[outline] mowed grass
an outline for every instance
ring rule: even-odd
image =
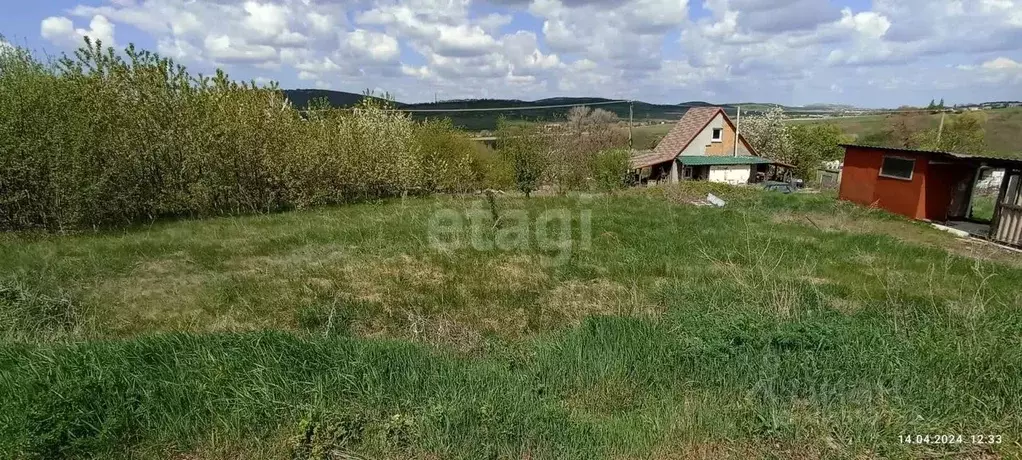
[[[1022,418],[1021,269],[1017,254],[959,240],[919,224],[817,195],[792,196],[698,184],[591,197],[497,198],[500,225],[481,217],[480,241],[491,241],[510,228],[514,209],[538,218],[560,209],[572,218],[570,259],[556,263],[564,248],[540,247],[535,240],[517,250],[432,247],[429,221],[442,209],[490,215],[486,201],[477,197],[420,198],[274,215],[160,223],[123,232],[73,236],[6,234],[0,244],[0,394],[0,453],[9,458],[607,458],[886,458],[955,455],[975,458],[1018,457]],[[915,445],[898,443],[902,434],[1001,434],[1001,445]],[[730,202],[723,210],[690,205],[709,190]],[[549,234],[564,229],[552,221]]]

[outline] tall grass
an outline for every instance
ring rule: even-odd
[[[22,48],[0,48],[0,229],[40,228],[58,230],[125,225],[168,216],[200,216],[263,212],[419,192],[465,188],[476,184],[471,170],[472,146],[448,123],[434,121],[418,126],[407,116],[368,99],[352,112],[326,111],[303,117],[275,87],[233,81],[220,70],[214,76],[192,75],[169,59],[130,47],[120,53],[87,40],[83,48],[52,63],[41,62]]]
[[[482,210],[480,198],[431,197],[275,214],[158,223],[144,230],[72,236],[0,234],[0,380],[0,458],[900,458],[917,457],[1016,458],[1022,429],[1022,356],[1018,352],[1020,268],[950,255],[944,248],[963,243],[933,228],[817,195],[786,195],[705,182],[592,197],[499,198],[500,213],[519,208],[534,216],[551,209],[585,207],[592,210],[592,249],[580,249],[562,266],[543,265],[538,245],[509,252],[471,249],[436,251],[423,236],[436,209]],[[1000,445],[905,445],[897,436],[920,433],[1001,434]],[[724,209],[680,204],[710,192],[729,202]]]

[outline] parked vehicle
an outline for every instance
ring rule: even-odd
[[[794,193],[797,189],[796,185],[786,182],[768,181],[763,183],[763,189],[770,191],[777,191],[786,194]]]

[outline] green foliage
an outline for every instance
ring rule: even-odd
[[[626,133],[613,127],[618,117],[610,111],[581,106],[570,109],[566,123],[549,133],[551,145],[547,152],[547,166],[544,172],[543,183],[551,186],[561,193],[571,190],[580,190],[588,188],[594,177],[597,158],[603,150],[627,147]]]
[[[815,179],[816,172],[822,161],[828,161],[842,158],[845,150],[838,145],[846,141],[846,139],[835,124],[803,124],[787,126],[791,142],[791,152],[789,158],[790,164],[794,166],[796,176],[806,179]]]
[[[64,292],[58,292],[52,295],[35,292],[23,283],[12,280],[0,280],[0,340],[22,341],[30,339],[34,340],[59,338],[79,331],[85,320],[86,313],[80,305]]]
[[[628,185],[629,173],[628,169],[630,156],[630,152],[625,149],[612,149],[598,153],[593,160],[593,180],[595,188],[602,191],[611,191],[623,188]]]
[[[793,166],[795,175],[806,180],[814,180],[821,161],[835,160],[842,157],[844,151],[838,145],[848,140],[837,126],[829,123],[795,124],[786,124],[783,109],[774,108],[762,115],[750,117],[742,122],[742,133],[758,153],[765,157],[774,159]]]
[[[886,147],[909,148],[978,154],[987,153],[986,131],[984,127],[986,120],[986,114],[982,112],[968,112],[963,114],[949,115],[941,114],[945,119],[943,130],[940,129],[939,124],[934,126],[927,115],[915,114],[899,114],[888,118],[884,127],[860,137],[858,142],[867,145]]]
[[[474,183],[476,189],[508,190],[515,187],[515,173],[512,165],[507,158],[483,143],[473,142],[473,148],[470,166]]]
[[[912,143],[914,147],[929,150],[935,150],[962,153],[981,154],[986,151],[985,131],[983,127],[985,116],[981,113],[968,112],[964,114],[948,117],[942,131],[938,128],[922,131],[914,134]]]
[[[88,40],[83,48],[51,65],[41,64],[22,48],[0,48],[0,228],[65,230],[127,225],[167,216],[200,216],[262,212],[392,196],[406,192],[460,189],[472,180],[470,165],[473,146],[446,121],[432,121],[418,127],[407,115],[393,111],[385,100],[367,97],[352,111],[332,111],[324,101],[311,101],[308,116],[301,116],[273,85],[267,87],[235,82],[219,70],[214,77],[193,76],[171,60],[129,46],[121,55]]]
[[[475,176],[472,167],[473,157],[476,152],[475,143],[454,127],[449,119],[428,119],[414,128],[415,153],[417,159],[418,172],[422,175],[418,179],[423,190],[429,192],[462,190],[470,186]]]
[[[539,133],[537,127],[512,123],[503,118],[498,121],[497,138],[497,149],[506,161],[512,166],[515,187],[527,195],[529,195],[538,188],[548,163],[547,154],[548,147],[546,139]]]

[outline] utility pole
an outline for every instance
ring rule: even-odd
[[[740,126],[741,108],[739,105],[737,108],[736,132],[736,137],[734,143],[734,148],[733,157],[737,157],[739,141],[740,141]]]
[[[632,122],[635,116],[635,101],[630,99],[629,104],[629,150],[631,150],[633,146],[632,143]]]
[[[945,116],[945,112],[942,111],[940,123],[937,135],[937,142],[938,148],[939,150],[939,145],[941,140],[943,127],[944,126]]]

